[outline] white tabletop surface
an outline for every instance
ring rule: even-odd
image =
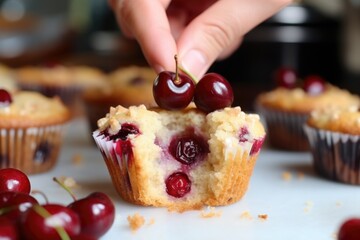
[[[247,193],[241,200],[233,205],[200,211],[190,211],[183,213],[172,213],[162,208],[142,207],[129,204],[122,201],[113,187],[104,162],[91,137],[91,133],[84,118],[79,117],[71,122],[65,132],[63,147],[57,165],[48,173],[29,176],[33,189],[38,189],[46,194],[50,202],[69,204],[72,200],[69,194],[52,181],[52,177],[72,177],[79,186],[73,190],[79,199],[95,191],[103,191],[112,198],[116,206],[116,218],[112,227],[100,240],[126,239],[167,240],[189,239],[194,240],[229,240],[233,239],[256,240],[280,240],[284,239],[323,240],[335,240],[339,226],[347,218],[360,215],[360,186],[351,186],[322,179],[313,171],[311,163],[311,155],[307,153],[297,153],[277,151],[265,148],[261,152],[256,164]],[[145,225],[135,232],[130,231],[127,217],[136,213],[142,215],[145,219]],[[211,211],[219,215],[208,219],[202,217],[202,213]],[[82,160],[80,164],[74,164],[72,159],[79,155]],[[267,215],[267,220],[257,217],[260,215]],[[36,195],[37,199],[42,202],[41,196]]]

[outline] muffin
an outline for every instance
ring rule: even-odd
[[[0,64],[0,89],[5,89],[10,92],[14,92],[18,90],[18,89],[14,76],[13,70],[4,65]]]
[[[151,68],[147,67],[135,66],[128,66],[117,69],[110,73],[109,73],[107,81],[104,81],[102,85],[90,88],[83,94],[83,98],[85,106],[85,110],[88,118],[91,131],[95,131],[97,128],[97,120],[105,116],[111,106],[115,107],[119,105],[126,107],[143,104],[148,107],[152,107],[156,106],[152,91],[153,82],[156,77],[156,73]]]
[[[265,137],[265,132],[258,115],[254,114],[247,114],[241,111],[240,107],[229,107],[206,114],[191,106],[183,110],[174,111],[157,108],[147,108],[143,105],[126,108],[121,106],[112,107],[107,115],[98,121],[98,129],[92,134],[102,154],[116,190],[124,200],[136,204],[147,206],[166,207],[172,210],[181,211],[200,208],[207,205],[212,206],[228,205],[237,201],[246,193],[256,160],[258,156]]]
[[[358,106],[353,106],[344,108],[332,107],[324,109],[313,111],[310,115],[304,126],[305,133],[309,140],[310,145],[313,158],[313,164],[316,171],[319,175],[325,178],[344,183],[359,185],[360,183],[360,114]]]
[[[260,94],[256,100],[256,109],[265,121],[267,131],[268,141],[271,147],[292,151],[308,151],[310,150],[308,141],[303,130],[303,126],[311,111],[317,109],[326,108],[330,106],[359,106],[360,102],[358,96],[352,94],[346,90],[337,87],[328,83],[323,83],[323,90],[316,94],[311,94],[304,89],[305,88],[298,87],[290,89],[283,87],[279,87],[271,91]]]
[[[0,129],[1,133],[0,140],[0,168],[6,168],[11,167],[19,169],[28,174],[34,174],[48,171],[55,165],[60,149],[62,141],[62,133],[64,125],[70,118],[70,113],[68,109],[57,97],[51,98],[46,97],[39,93],[27,91],[19,91],[11,94],[7,91],[1,88],[0,93]]]
[[[99,69],[87,66],[70,66],[56,65],[52,67],[38,66],[28,66],[17,69],[15,73],[16,79],[21,89],[24,90],[37,91],[49,97],[59,96],[66,105],[71,107],[75,105],[80,98],[82,92],[86,89],[90,87],[101,85],[106,75]]]

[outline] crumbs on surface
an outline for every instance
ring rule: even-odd
[[[127,218],[127,219],[129,223],[130,228],[132,232],[135,232],[145,224],[145,218],[138,213],[135,213],[135,214],[131,216],[129,215]]]
[[[222,213],[222,211],[216,211],[215,207],[212,207],[208,206],[206,210],[202,210],[200,214],[201,218],[206,218],[221,217]]]
[[[64,176],[60,176],[58,179],[63,185],[71,189],[74,188],[80,187],[79,186],[75,180],[71,177]]]
[[[282,179],[286,181],[290,181],[292,178],[292,174],[290,172],[286,171],[285,170],[282,174]]]
[[[240,218],[245,219],[252,220],[253,218],[249,211],[245,211],[241,213]]]
[[[258,214],[258,219],[259,219],[264,221],[268,219],[268,215],[266,214]]]
[[[71,161],[73,165],[81,165],[83,161],[83,157],[82,154],[78,153],[77,153],[73,155]]]
[[[308,201],[306,202],[305,203],[304,212],[310,212],[313,207],[314,203],[312,201]]]

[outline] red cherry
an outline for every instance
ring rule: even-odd
[[[181,172],[176,172],[172,174],[166,179],[165,185],[166,183],[166,190],[168,194],[174,197],[179,198],[180,198],[187,194],[191,189],[191,182],[187,175],[185,173]]]
[[[181,136],[177,136],[172,139],[169,145],[169,151],[172,156],[178,161],[184,164],[189,165],[202,160],[209,151],[208,145],[206,141],[202,137],[191,134],[186,134]]]
[[[317,75],[308,75],[304,80],[303,87],[304,91],[308,93],[310,95],[317,95],[323,93],[325,90],[326,81],[321,77]]]
[[[95,192],[82,199],[77,200],[71,203],[68,207],[79,215],[81,226],[81,233],[89,236],[99,237],[105,234],[111,227],[114,221],[115,217],[115,207],[112,201],[106,194],[99,192]]]
[[[359,240],[360,238],[360,219],[358,218],[351,218],[353,219],[349,219],[342,223],[342,224],[340,227],[338,235],[338,240]]]
[[[3,191],[7,191],[22,192],[28,194],[29,194],[31,189],[31,185],[28,177],[26,174],[19,170],[14,168],[3,168],[5,169],[0,169],[0,192]]]
[[[201,110],[208,113],[216,110],[231,106],[234,100],[234,96],[232,88],[229,82],[222,76],[216,73],[208,73],[202,77],[195,88],[194,101],[197,107]]]
[[[70,238],[79,234],[80,232],[80,222],[78,214],[72,210],[64,206],[57,204],[46,204],[44,205],[35,205],[27,211],[22,219],[21,229],[23,234],[26,239],[31,240],[45,240],[43,239],[62,240],[58,232],[59,228],[67,233]],[[46,211],[49,215],[50,216],[45,216],[44,211]]]
[[[282,68],[277,69],[274,76],[275,82],[279,87],[283,87],[288,89],[292,89],[296,87],[297,83],[297,73],[293,69],[285,67],[280,67]]]
[[[0,89],[0,107],[5,107],[9,106],[12,102],[12,98],[10,94],[7,90],[3,89]]]
[[[34,205],[39,203],[38,202],[35,198],[28,194],[20,192],[14,192],[8,191],[6,192],[0,192],[0,215],[6,217],[14,222],[20,222],[21,218],[26,211]]]
[[[72,237],[71,240],[97,240],[99,239],[95,237],[90,235],[86,235],[81,233],[80,234]]]
[[[5,240],[15,240],[19,239],[16,226],[13,222],[8,219],[4,217],[0,216],[0,239]]]
[[[153,84],[153,92],[154,98],[158,106],[165,109],[171,110],[175,110],[182,109],[188,106],[192,100],[194,94],[195,84],[191,78],[186,75],[182,74],[177,74],[173,72],[167,71],[163,71],[158,75]]]

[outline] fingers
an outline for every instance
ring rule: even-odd
[[[178,40],[179,57],[182,67],[197,77],[201,77],[216,59],[230,55],[240,44],[244,35],[250,30],[257,25],[268,18],[287,4],[291,2],[290,0],[220,0],[215,3],[200,15],[193,20],[182,33]]]
[[[110,0],[110,4],[116,13],[117,20],[123,32],[128,36],[134,37],[139,43],[140,47],[141,47],[145,57],[151,66],[158,72],[165,70],[175,70],[174,55],[178,53],[176,43],[171,33],[170,27],[165,10],[170,0],[149,1],[133,0]]]

